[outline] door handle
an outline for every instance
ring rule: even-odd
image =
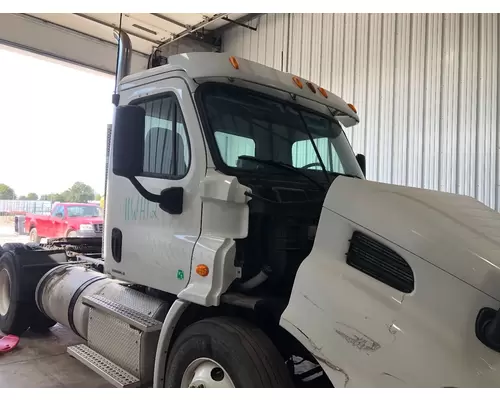
[[[118,263],[121,262],[122,254],[122,232],[121,230],[117,228],[113,228],[111,234],[111,250],[113,259]]]

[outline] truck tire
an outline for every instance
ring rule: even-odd
[[[223,317],[218,317],[202,320],[191,325],[184,330],[175,341],[168,360],[164,379],[165,387],[173,388],[188,387],[225,387],[248,388],[280,388],[293,387],[292,381],[285,365],[285,361],[269,338],[258,328],[240,319]]]
[[[19,275],[20,271],[15,262],[12,252],[5,252],[0,258],[0,331],[6,334],[22,335],[29,327],[32,313],[30,304],[20,301]]]
[[[0,331],[6,334],[13,334],[19,336],[31,327],[32,331],[39,332],[45,331],[57,323],[44,316],[38,309],[35,300],[35,291],[37,283],[43,274],[67,259],[63,250],[59,251],[38,251],[22,244],[9,244],[2,247],[4,251],[0,258]]]
[[[10,251],[14,251],[20,249],[25,250],[26,248],[26,246],[24,244],[20,243],[7,243],[3,245],[3,251],[5,252]]]
[[[32,227],[29,232],[30,243],[31,242],[35,243],[39,243],[41,242],[41,238],[38,236],[37,229],[34,227]]]
[[[37,312],[33,317],[30,324],[30,330],[36,333],[45,333],[49,331],[53,326],[57,324],[57,322],[49,318],[40,312]]]
[[[39,243],[33,242],[29,242],[25,244],[26,248],[30,250],[42,250],[43,248]]]

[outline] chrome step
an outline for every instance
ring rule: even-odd
[[[83,344],[72,346],[67,348],[67,353],[81,362],[116,387],[123,388],[132,388],[140,386],[140,380],[117,365],[90,348]]]
[[[143,332],[153,332],[161,330],[162,322],[154,319],[130,308],[99,295],[94,295],[92,296],[85,296],[81,302],[86,305],[113,316],[125,322]]]

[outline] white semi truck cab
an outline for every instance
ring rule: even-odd
[[[120,79],[113,128],[107,191],[103,255],[95,255],[100,244],[91,238],[68,238],[50,241],[47,246],[5,245],[0,258],[0,331],[21,335],[26,329],[47,330],[58,321],[82,338],[82,344],[67,348],[69,353],[117,387],[498,387],[500,375],[500,218],[498,213],[469,197],[366,181],[364,156],[354,154],[343,130],[359,122],[356,108],[313,82],[225,53],[193,53],[168,57],[168,64]],[[120,71],[127,71],[128,43],[123,35]]]

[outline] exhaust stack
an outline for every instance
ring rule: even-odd
[[[132,47],[130,39],[128,35],[124,32],[115,30],[113,33],[115,38],[118,42],[118,55],[116,76],[116,80],[117,86],[122,79],[126,76],[130,74],[130,68],[132,51]]]

